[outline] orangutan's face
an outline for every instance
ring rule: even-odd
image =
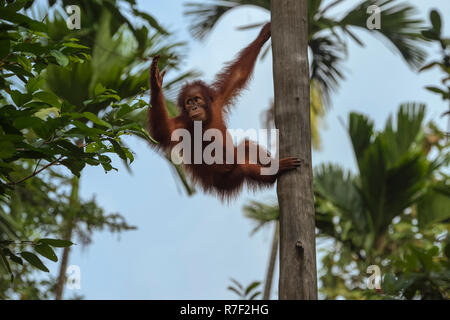
[[[208,116],[207,109],[207,104],[199,87],[191,87],[186,93],[186,97],[184,102],[185,109],[192,121],[203,121],[207,120]]]

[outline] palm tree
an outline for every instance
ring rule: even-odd
[[[315,177],[316,211],[327,217],[318,228],[326,235],[334,239],[354,256],[352,260],[361,265],[360,271],[369,264],[379,264],[391,254],[398,256],[401,247],[408,247],[417,240],[416,233],[422,233],[422,238],[426,233],[427,227],[450,218],[449,178],[439,170],[449,164],[450,157],[442,150],[430,160],[430,141],[436,146],[440,147],[432,125],[427,128],[422,125],[425,112],[425,105],[407,104],[401,106],[397,114],[396,126],[389,117],[383,132],[375,133],[372,122],[365,116],[354,113],[350,114],[348,130],[358,166],[358,174],[345,173],[341,168],[331,165],[322,165],[316,172]],[[417,218],[419,231],[414,231],[401,243],[400,232],[394,235],[391,230],[397,226],[393,222],[394,218],[405,220],[413,220],[413,216]],[[332,275],[324,275],[323,279],[329,280]],[[354,282],[355,286],[362,280],[358,279]],[[421,288],[423,295],[427,290]]]
[[[316,168],[314,184],[316,215],[316,224],[320,237],[333,240],[341,258],[348,255],[350,261],[357,262],[361,271],[370,264],[381,264],[382,260],[397,251],[400,244],[407,247],[415,235],[436,224],[450,219],[449,177],[440,170],[449,164],[448,143],[443,145],[444,137],[431,123],[427,128],[422,125],[426,106],[417,104],[404,104],[398,110],[396,126],[390,117],[383,131],[376,133],[373,128],[373,124],[366,116],[355,113],[350,114],[348,129],[358,167],[358,173],[346,172],[337,165],[327,164]],[[393,218],[411,219],[411,215],[418,220],[419,232],[412,233],[401,242],[391,238],[390,231],[393,227]],[[276,205],[267,205],[254,202],[243,209],[248,216],[249,208],[252,218],[261,222],[274,221],[278,216],[278,209]],[[327,298],[333,298],[340,294],[351,294],[344,283],[338,283],[336,278],[329,272],[321,276],[327,291],[333,291]],[[329,271],[334,264],[327,255],[324,262],[325,267]],[[436,147],[441,150],[431,159],[430,147]],[[361,276],[354,278],[355,286],[361,282]],[[348,295],[349,299],[359,297]],[[270,218],[266,212],[271,212]]]
[[[360,45],[364,44],[353,31],[353,29],[366,30],[367,8],[374,3],[381,8],[381,20],[384,24],[380,30],[374,30],[372,34],[379,35],[390,43],[392,48],[401,55],[408,64],[413,67],[419,67],[425,58],[425,52],[418,46],[422,39],[419,32],[422,24],[421,20],[414,18],[415,11],[413,7],[407,4],[392,0],[368,1],[362,1],[352,9],[344,13],[342,18],[335,18],[330,15],[330,10],[345,1],[341,0],[333,1],[327,5],[324,0],[307,0],[308,12],[309,34],[308,38],[311,55],[311,70],[310,74],[311,84],[311,135],[313,147],[318,148],[320,144],[318,128],[318,123],[325,114],[325,106],[330,104],[330,93],[338,87],[339,81],[344,78],[342,64],[346,55],[347,41],[342,35],[350,37]],[[185,4],[186,8],[185,15],[192,18],[190,27],[192,35],[199,39],[204,39],[218,22],[222,16],[231,10],[246,6],[255,6],[270,11],[270,0],[234,0],[214,1],[206,2],[189,2]],[[273,123],[273,103],[266,114],[267,124]],[[249,26],[241,26],[241,30],[259,26],[263,23]],[[265,296],[269,295],[266,291]]]
[[[355,113],[350,114],[348,130],[357,162],[359,172],[357,176],[347,174],[334,166],[322,166],[316,173],[315,188],[316,196],[320,199],[326,199],[336,207],[345,220],[350,220],[355,233],[347,236],[353,242],[369,253],[386,248],[385,235],[393,218],[401,215],[413,204],[424,200],[426,195],[442,182],[438,169],[448,163],[449,156],[444,154],[431,161],[427,159],[427,154],[424,150],[425,132],[422,124],[425,113],[425,105],[411,103],[400,106],[395,127],[392,122],[392,118],[389,118],[383,131],[378,133],[374,133],[373,124],[366,116]],[[438,213],[431,213],[432,207],[428,208],[422,207],[418,211],[418,217],[420,225],[424,226],[430,222],[430,218]],[[437,220],[449,218],[450,212],[443,211],[438,214]]]
[[[338,87],[340,81],[344,79],[343,62],[346,57],[348,37],[363,47],[363,42],[354,31],[359,30],[368,32],[366,25],[367,17],[367,8],[374,4],[381,8],[382,29],[370,31],[371,34],[385,41],[391,49],[400,54],[410,67],[418,68],[424,60],[426,54],[419,46],[422,40],[420,32],[423,22],[415,17],[415,8],[407,3],[394,0],[364,0],[351,9],[343,13],[339,19],[331,15],[330,10],[347,1],[341,0],[327,2],[323,0],[307,0],[309,34],[308,39],[311,56],[310,68],[311,90],[311,117],[313,121],[311,125],[313,144],[316,148],[320,145],[318,134],[318,120],[324,116],[326,107],[330,104],[330,93]],[[200,2],[189,2],[185,4],[186,9],[185,15],[191,18],[190,29],[193,36],[199,39],[204,39],[227,12],[247,6],[254,6],[270,11],[270,0],[226,0],[222,1],[212,0]],[[253,25],[239,27],[243,29],[258,27],[263,23],[257,23]]]

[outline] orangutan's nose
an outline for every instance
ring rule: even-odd
[[[195,105],[190,109],[194,111],[199,107],[196,105]]]

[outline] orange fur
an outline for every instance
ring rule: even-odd
[[[187,92],[194,87],[200,89],[202,98],[206,103],[207,118],[202,124],[203,131],[212,128],[219,129],[223,137],[222,145],[225,153],[227,132],[225,117],[229,107],[248,82],[252,73],[258,55],[263,45],[270,37],[270,24],[266,24],[257,38],[239,54],[237,58],[225,67],[213,84],[209,86],[202,81],[196,81],[186,84],[180,91],[178,98],[178,106],[181,111],[180,115],[174,118],[169,118],[166,110],[165,101],[161,88],[162,80],[157,67],[157,57],[153,61],[150,73],[151,97],[151,106],[148,111],[148,129],[150,133],[159,143],[158,148],[168,153],[177,142],[172,142],[170,138],[171,134],[175,129],[182,128],[187,129],[194,137],[194,122],[189,118],[184,105]],[[270,186],[274,184],[279,173],[295,168],[300,164],[297,158],[281,159],[278,173],[273,175],[261,175],[260,171],[263,166],[258,159],[256,164],[250,164],[247,156],[244,164],[238,164],[236,156],[237,152],[237,147],[233,145],[235,158],[234,164],[189,164],[183,165],[194,182],[198,183],[206,193],[214,194],[223,200],[229,200],[239,194],[244,184],[254,189]],[[244,142],[247,155],[251,142],[246,140]],[[209,142],[203,142],[203,150]],[[194,146],[192,145],[192,156]]]

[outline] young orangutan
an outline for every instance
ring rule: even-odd
[[[233,152],[235,161],[231,164],[225,162],[209,164],[203,162],[198,164],[185,164],[184,166],[191,175],[194,181],[200,184],[206,192],[214,193],[222,199],[229,199],[238,194],[245,182],[251,187],[261,187],[273,185],[277,178],[281,173],[300,166],[300,160],[293,157],[280,159],[278,165],[278,171],[270,175],[261,174],[261,169],[268,166],[263,165],[259,159],[255,162],[249,161],[248,152],[253,143],[249,141],[244,141],[246,153],[245,161],[237,161],[236,155],[238,147],[226,142],[227,128],[224,118],[230,106],[249,80],[259,53],[264,44],[270,37],[270,22],[263,27],[258,36],[251,44],[241,51],[236,60],[230,63],[218,74],[214,83],[210,85],[198,80],[184,85],[178,96],[178,106],[181,112],[177,117],[170,118],[167,112],[162,86],[165,71],[160,74],[157,64],[159,56],[154,57],[150,70],[151,105],[148,110],[148,129],[152,137],[159,142],[156,146],[166,152],[170,151],[177,142],[170,139],[174,130],[184,128],[194,137],[194,124],[197,120],[201,122],[203,132],[212,128],[217,129],[222,133],[223,139],[221,143],[225,154],[227,150]],[[261,146],[257,145],[258,151],[265,152]],[[202,143],[203,150],[207,144]]]

